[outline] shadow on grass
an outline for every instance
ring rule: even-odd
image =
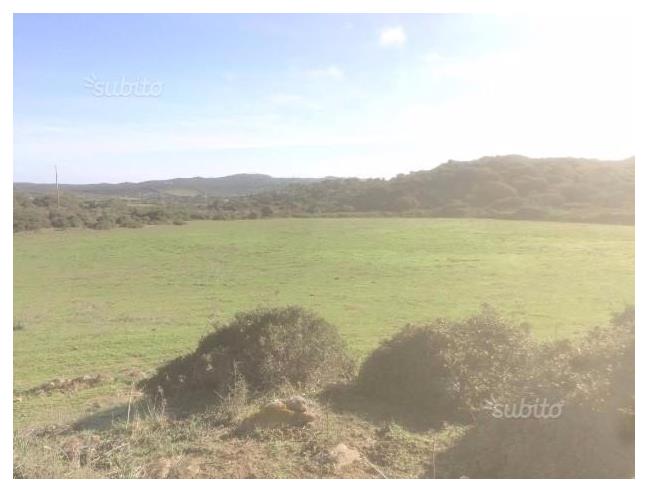
[[[443,428],[445,423],[460,424],[471,423],[470,415],[466,414],[436,412],[403,403],[398,404],[382,401],[363,394],[354,383],[340,383],[328,386],[316,398],[335,412],[351,414],[376,426],[382,426],[394,423],[411,432],[424,432]],[[78,420],[72,425],[75,430],[105,430],[118,423],[138,418],[159,415],[175,420],[185,420],[194,416],[212,413],[218,409],[223,400],[218,395],[198,391],[186,393],[180,397],[171,398],[164,401],[151,397],[143,396],[132,402],[129,413],[129,404],[123,404],[96,412]]]
[[[469,414],[456,414],[450,415],[432,411],[411,405],[390,403],[378,400],[362,394],[353,383],[331,385],[320,394],[320,400],[330,406],[334,411],[351,413],[375,425],[379,426],[394,423],[412,432],[423,432],[442,428],[445,423],[465,424],[471,421]]]
[[[72,424],[72,429],[76,431],[87,430],[93,430],[97,431],[106,430],[115,425],[115,423],[122,421],[126,421],[128,417],[128,405],[124,404],[102,410],[83,417],[79,419]]]
[[[125,403],[90,414],[75,421],[71,427],[75,430],[106,430],[117,424],[144,417],[159,416],[163,415],[174,420],[183,420],[212,410],[219,404],[220,400],[216,395],[207,395],[197,392],[187,394],[180,398],[169,399],[163,402],[161,400],[145,396],[140,397],[132,402],[129,410],[129,405]]]

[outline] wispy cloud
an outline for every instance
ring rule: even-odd
[[[401,26],[397,26],[393,27],[384,28],[380,33],[380,46],[399,46],[404,45],[407,39],[406,34],[404,30]]]
[[[321,68],[317,68],[306,71],[306,73],[309,77],[316,78],[328,78],[336,80],[341,80],[345,78],[344,70],[335,65],[331,65],[326,67]]]

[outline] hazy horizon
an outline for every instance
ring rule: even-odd
[[[433,167],[449,160],[471,160],[487,155],[523,154],[538,157],[572,156],[616,160],[632,156],[629,30],[624,20],[613,16],[603,18],[509,17],[486,15],[388,14],[213,14],[67,15],[18,14],[14,16],[14,182],[53,183],[53,165],[59,165],[61,181],[67,184],[115,183],[191,177],[220,177],[235,174],[265,174],[277,177],[385,177]]]
[[[276,179],[325,179],[329,178],[336,179],[390,179],[398,175],[386,176],[372,176],[364,177],[349,175],[344,176],[340,175],[327,175],[307,177],[295,175],[293,176],[280,176],[257,172],[240,172],[216,176],[212,175],[178,176],[173,176],[157,178],[143,179],[136,181],[127,181],[123,180],[119,181],[82,182],[74,183],[68,182],[62,179],[61,169],[59,169],[59,184],[64,185],[77,185],[81,186],[85,185],[120,184],[131,183],[136,184],[151,181],[166,181],[178,179],[216,179],[246,175],[266,176]],[[478,160],[482,158],[492,158],[517,156],[528,159],[585,159],[589,161],[599,161],[603,162],[610,161],[615,161],[622,162],[636,157],[633,155],[618,159],[610,159],[588,158],[573,156],[553,156],[537,157],[514,154],[499,156],[482,156],[474,160],[460,161],[456,159],[451,159],[448,161],[465,162],[470,162]],[[52,180],[36,181],[18,181],[14,179],[13,184],[55,184],[53,177]],[[404,174],[433,169],[448,162],[446,161],[425,168],[408,170],[398,174]],[[54,171],[52,168],[52,176],[54,176]]]

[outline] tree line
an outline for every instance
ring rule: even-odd
[[[187,220],[221,220],[284,217],[404,216],[415,217],[463,217],[634,224],[634,158],[621,161],[602,161],[570,158],[534,159],[521,156],[488,157],[466,162],[450,161],[433,169],[402,174],[390,179],[332,178],[306,184],[293,184],[281,189],[240,196],[167,196],[142,200],[118,197],[94,199],[64,192],[60,206],[52,194],[14,192],[14,232],[43,228],[85,227],[99,229],[115,227],[138,227],[149,224],[172,223],[180,224]]]

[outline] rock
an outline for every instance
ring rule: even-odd
[[[242,428],[245,429],[252,427],[262,427],[269,428],[285,426],[303,426],[317,419],[317,415],[311,411],[307,411],[304,406],[292,405],[295,408],[304,408],[304,411],[296,411],[290,408],[286,401],[279,400],[275,400],[262,408],[255,414],[242,423]]]
[[[314,421],[317,419],[317,414],[310,411],[306,411],[304,412],[295,412],[293,417],[294,425],[305,425]]]
[[[257,426],[268,426],[270,427],[285,424],[291,424],[294,417],[295,413],[286,406],[284,402],[280,401],[274,401],[262,408],[255,416],[255,421]]]
[[[340,443],[327,451],[328,461],[333,465],[336,470],[339,470],[347,466],[352,464],[361,459],[361,455],[358,450],[349,447],[343,443]]]
[[[288,408],[285,402],[280,400],[274,400],[263,407],[264,410],[272,412],[283,412],[287,410],[288,410]]]
[[[301,396],[294,396],[283,401],[289,409],[295,412],[306,412],[307,408],[307,402],[305,398]]]

